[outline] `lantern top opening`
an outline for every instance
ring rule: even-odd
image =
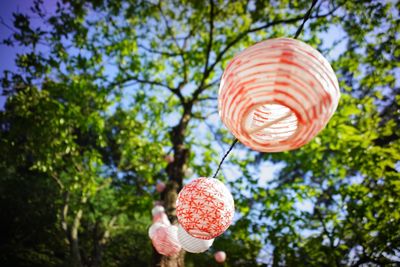
[[[272,142],[278,142],[290,139],[296,132],[298,128],[298,120],[296,115],[289,107],[275,103],[266,103],[254,107],[245,115],[246,119],[242,121],[245,123],[244,128],[252,140],[259,143]]]

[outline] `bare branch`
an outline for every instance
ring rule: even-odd
[[[214,5],[213,0],[210,0],[210,23],[209,21],[210,26],[209,33],[209,37],[206,54],[206,60],[203,73],[203,80],[202,78],[201,84],[204,84],[205,81],[208,76],[207,72],[210,57],[211,49],[212,49],[213,35],[214,21],[213,23],[214,16],[213,11],[214,13]]]
[[[65,189],[64,188],[64,186],[60,179],[59,179],[55,173],[51,173],[50,175],[55,182],[57,183],[61,190]]]
[[[185,102],[185,100],[179,89],[180,87],[179,85],[178,88],[174,88],[160,82],[149,80],[147,80],[132,76],[130,76],[121,81],[111,83],[109,86],[111,88],[119,85],[120,86],[128,82],[133,81],[143,84],[145,84],[157,86],[162,87],[167,89],[177,96],[183,105]]]
[[[138,47],[141,48],[146,51],[152,53],[159,54],[171,57],[175,57],[180,56],[182,55],[178,53],[173,53],[162,51],[155,50],[144,46],[145,45],[138,44]]]
[[[174,34],[172,29],[163,11],[161,6],[161,2],[159,2],[157,6],[163,19],[166,26],[167,30],[171,36],[175,44],[179,50],[180,52],[180,56],[182,60],[183,67],[184,81],[180,83],[182,83],[183,84],[187,82],[187,66],[185,58],[185,52],[184,52],[182,47],[180,46],[178,41],[175,35]]]

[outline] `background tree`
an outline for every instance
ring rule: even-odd
[[[214,265],[211,252],[199,255],[181,255],[170,258],[159,255],[153,250],[147,236],[152,202],[158,198],[153,188],[157,180],[167,181],[167,189],[161,196],[171,220],[175,222],[175,199],[186,178],[212,175],[221,154],[233,138],[219,122],[216,101],[219,79],[225,66],[235,53],[256,42],[268,38],[294,35],[311,3],[307,1],[111,1],[93,0],[84,2],[71,0],[57,3],[52,13],[43,1],[35,1],[29,14],[15,13],[13,24],[1,23],[12,30],[11,35],[3,40],[3,44],[23,48],[16,58],[17,71],[5,71],[2,78],[2,89],[7,98],[5,109],[0,112],[1,139],[1,211],[5,217],[0,251],[2,266],[142,266],[146,265],[181,266]],[[357,266],[363,264],[386,265],[399,263],[400,230],[397,226],[400,220],[399,143],[398,73],[399,63],[399,3],[376,1],[321,1],[314,8],[300,38],[320,50],[330,58],[340,80],[343,96],[337,112],[325,130],[309,144],[298,150],[270,155],[259,154],[238,146],[228,166],[236,175],[220,175],[229,185],[235,197],[237,215],[233,226],[216,241],[212,251],[223,248],[228,254],[228,266],[254,266],[261,264],[280,266]],[[259,166],[270,160],[284,166],[276,179],[259,184]],[[174,161],[168,163],[163,159],[166,154],[173,155]],[[261,248],[268,255],[262,258]]]

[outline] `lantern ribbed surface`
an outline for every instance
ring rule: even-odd
[[[215,260],[219,263],[221,263],[225,262],[226,258],[226,253],[223,251],[219,251],[215,253],[214,256]]]
[[[246,49],[233,58],[224,71],[221,81],[218,100],[220,118],[226,126],[241,143],[255,150],[265,152],[277,152],[299,148],[307,143],[323,129],[333,114],[337,107],[340,96],[339,85],[335,74],[327,60],[316,50],[310,46],[298,40],[287,38],[278,38],[264,41],[256,44]],[[273,124],[273,120],[279,120]]]
[[[174,225],[170,225],[172,226],[165,226],[157,227],[157,228],[154,233],[152,239],[152,243],[154,247],[160,255],[161,254],[167,256],[173,256],[179,253],[181,249],[181,246],[178,239],[178,227]]]
[[[212,239],[222,234],[230,225],[232,221],[234,213],[234,203],[232,195],[224,184],[217,179],[201,177],[184,186],[178,196],[176,204],[176,214],[179,223],[187,233],[196,238],[208,240]]]
[[[200,239],[193,237],[186,232],[182,227],[180,224],[178,227],[178,239],[183,249],[188,252],[193,253],[201,253],[209,249],[213,243],[214,239],[206,240]]]

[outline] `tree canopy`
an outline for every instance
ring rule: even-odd
[[[154,201],[163,200],[171,221],[175,221],[175,197],[184,184],[192,178],[212,175],[225,151],[234,138],[219,121],[217,103],[219,81],[224,68],[236,53],[259,41],[277,37],[293,37],[312,1],[229,1],[221,0],[199,1],[147,1],[63,0],[50,8],[49,1],[36,0],[28,13],[14,13],[12,22],[1,20],[1,26],[9,28],[9,35],[2,38],[2,49],[19,48],[14,68],[3,72],[1,79],[2,92],[7,98],[4,109],[0,111],[0,184],[2,228],[0,248],[0,264],[4,266],[170,266],[217,266],[212,253],[223,249],[228,255],[226,266],[394,266],[400,263],[400,126],[400,71],[400,3],[395,1],[363,1],[318,0],[299,38],[317,49],[328,58],[339,79],[342,96],[337,111],[327,126],[312,142],[297,150],[270,154],[258,153],[238,144],[223,166],[218,178],[227,184],[235,198],[236,213],[234,223],[225,234],[216,239],[210,251],[202,254],[182,253],[176,258],[161,257],[153,250],[147,232],[151,222],[151,211]],[[264,164],[275,164],[273,179],[261,179]],[[167,189],[160,195],[155,190],[156,181],[166,181]],[[174,161],[165,161],[165,155],[173,156]]]

